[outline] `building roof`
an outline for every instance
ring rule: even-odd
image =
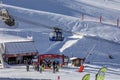
[[[33,42],[31,41],[27,42],[15,42],[5,43],[5,53],[8,54],[21,54],[24,53],[22,54],[26,53],[37,52],[36,48],[35,47]]]
[[[31,41],[33,40],[29,38],[25,38],[17,36],[16,36],[5,34],[0,34],[0,43],[15,42],[27,41]]]
[[[26,53],[37,52],[37,51],[34,45],[32,38],[28,37],[30,38],[25,38],[17,36],[6,34],[0,34],[0,52],[8,54],[17,54]]]
[[[78,58],[76,57],[71,57],[70,60],[74,60]]]

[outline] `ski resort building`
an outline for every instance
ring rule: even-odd
[[[72,63],[72,66],[81,66],[83,63],[85,59],[83,58],[74,57],[70,58],[70,59]]]
[[[26,38],[19,37],[17,36],[5,35],[3,36],[5,37],[1,36],[0,41],[0,55],[1,53],[4,60],[5,61],[9,64],[20,64],[25,62],[25,60],[32,60],[34,56],[35,56],[39,53],[38,52],[35,47],[34,45],[34,41],[33,41],[31,37],[31,39],[29,38],[30,39]]]

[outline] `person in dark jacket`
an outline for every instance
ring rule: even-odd
[[[59,72],[59,61],[56,61],[56,72]]]
[[[39,71],[39,64],[37,62],[37,71]]]
[[[51,61],[49,59],[47,63],[48,68],[51,68]]]
[[[43,64],[42,59],[39,64],[40,68],[39,66],[40,70],[40,74],[42,71],[42,66]]]
[[[26,62],[26,70],[29,71],[29,64],[27,59]]]
[[[53,62],[53,73],[55,73],[56,66],[56,62],[54,60]]]

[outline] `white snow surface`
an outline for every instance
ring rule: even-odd
[[[18,36],[11,35],[5,34],[0,34],[0,43],[4,43],[15,42],[19,42],[32,41],[32,39],[22,37]]]
[[[11,67],[7,69],[1,69],[0,72],[0,77],[3,78],[17,78],[21,79],[22,78],[43,80],[48,79],[56,80],[59,75],[62,78],[59,80],[81,80],[84,75],[88,73],[92,74],[91,75],[91,80],[95,80],[95,75],[100,67],[105,66],[109,69],[106,75],[105,80],[119,80],[120,78],[120,24],[118,27],[117,24],[117,19],[120,19],[120,1],[118,0],[35,0],[2,0],[3,2],[2,7],[7,8],[12,16],[15,17],[16,23],[17,23],[12,29],[7,26],[1,21],[0,22],[1,26],[0,27],[0,31],[7,32],[7,34],[12,35],[16,35],[12,33],[20,32],[17,36],[24,37],[25,34],[26,36],[26,31],[30,36],[32,35],[34,42],[35,40],[35,45],[40,54],[47,53],[63,54],[68,56],[71,57],[77,57],[84,58],[88,55],[87,54],[91,53],[87,59],[86,62],[90,63],[85,68],[85,72],[81,73],[76,72],[78,68],[63,68],[59,70],[61,71],[53,75],[52,71],[46,71],[41,74],[32,70],[30,72],[26,72],[25,70],[25,66],[20,67],[20,66]],[[52,31],[51,28],[56,27],[63,29],[63,34],[65,38],[65,40],[61,42],[50,42],[49,39],[49,33]],[[112,55],[113,59],[109,59],[109,55]],[[100,16],[102,16],[102,21],[100,24]],[[84,14],[84,20],[82,20],[82,14]],[[91,50],[94,46],[95,44],[95,48],[91,51]]]
[[[60,68],[59,72],[53,73],[52,69],[47,69],[41,73],[39,71],[35,71],[33,68],[33,66],[30,66],[30,71],[27,72],[26,70],[26,66],[20,65],[15,65],[13,66],[9,66],[9,68],[5,69],[0,69],[0,75],[1,73],[0,78],[2,80],[58,80],[58,75],[60,78],[60,80],[82,80],[83,76],[86,74],[90,74],[90,80],[95,80],[95,76],[98,71],[101,67],[100,66],[90,65],[86,65],[86,66],[83,72],[81,73],[76,71],[79,69],[76,67],[70,67],[64,68]],[[105,80],[118,80],[120,79],[119,74],[120,76],[119,70],[120,72],[120,69],[114,69],[108,68],[108,70],[105,77]]]

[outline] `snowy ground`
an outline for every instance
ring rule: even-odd
[[[5,7],[10,11],[17,21],[18,25],[16,29],[10,29],[1,22],[0,30],[3,31],[20,31],[22,32],[33,31],[33,35],[37,49],[38,49],[39,53],[58,53],[68,55],[71,57],[71,53],[78,57],[83,56],[91,51],[92,55],[88,58],[88,61],[93,64],[96,64],[109,67],[106,75],[105,80],[120,80],[120,61],[120,54],[119,56],[120,50],[120,24],[118,28],[116,25],[116,21],[120,16],[120,6],[119,0],[66,0],[39,0],[33,1],[35,0],[29,0],[29,4],[28,5],[28,0],[22,0],[18,1],[12,0],[2,0],[4,4],[2,5]],[[32,69],[32,67],[31,66],[30,72],[26,72],[25,66],[13,66],[10,68],[0,69],[0,80],[31,80],[29,79],[38,80],[57,80],[59,75],[60,76],[60,80],[82,80],[82,78],[85,74],[89,73],[91,76],[91,80],[95,80],[95,75],[97,72],[101,67],[93,65],[87,65],[83,73],[79,73],[77,72],[77,68],[61,68],[59,72],[54,74],[51,70],[47,70],[42,73],[37,72]],[[62,42],[50,42],[48,39],[50,30],[43,27],[43,25],[49,26],[51,27],[56,26],[66,31],[71,31],[80,33],[84,33],[90,36],[93,35],[92,37],[83,37],[83,36],[72,38],[70,38],[75,36],[65,36],[65,40]],[[103,18],[102,23],[99,23],[99,17],[102,16]],[[84,14],[85,16],[84,20],[81,20],[81,14]],[[110,59],[109,60],[108,55],[112,55],[114,59]],[[96,45],[94,50],[92,52],[91,50],[94,45]],[[44,24],[42,25],[38,24],[40,23]],[[65,33],[65,35],[69,35],[67,34]],[[15,7],[18,6],[20,7]],[[20,8],[23,7],[25,8]],[[25,9],[28,8],[30,9]]]
[[[99,66],[87,65],[85,68],[84,72],[81,73],[77,72],[77,69],[79,68],[75,67],[77,68],[73,67],[68,67],[62,68],[58,71],[60,72],[53,73],[52,70],[46,70],[43,72],[42,73],[35,71],[34,70],[32,66],[30,67],[30,71],[28,72],[26,71],[26,67],[24,66],[11,66],[10,68],[0,69],[0,80],[58,80],[58,76],[60,76],[60,80],[82,80],[82,77],[86,74],[90,74],[91,77],[90,80],[95,80],[95,76],[97,72],[101,67]],[[118,69],[108,68],[105,78],[105,80],[119,80],[120,78],[120,69]]]

